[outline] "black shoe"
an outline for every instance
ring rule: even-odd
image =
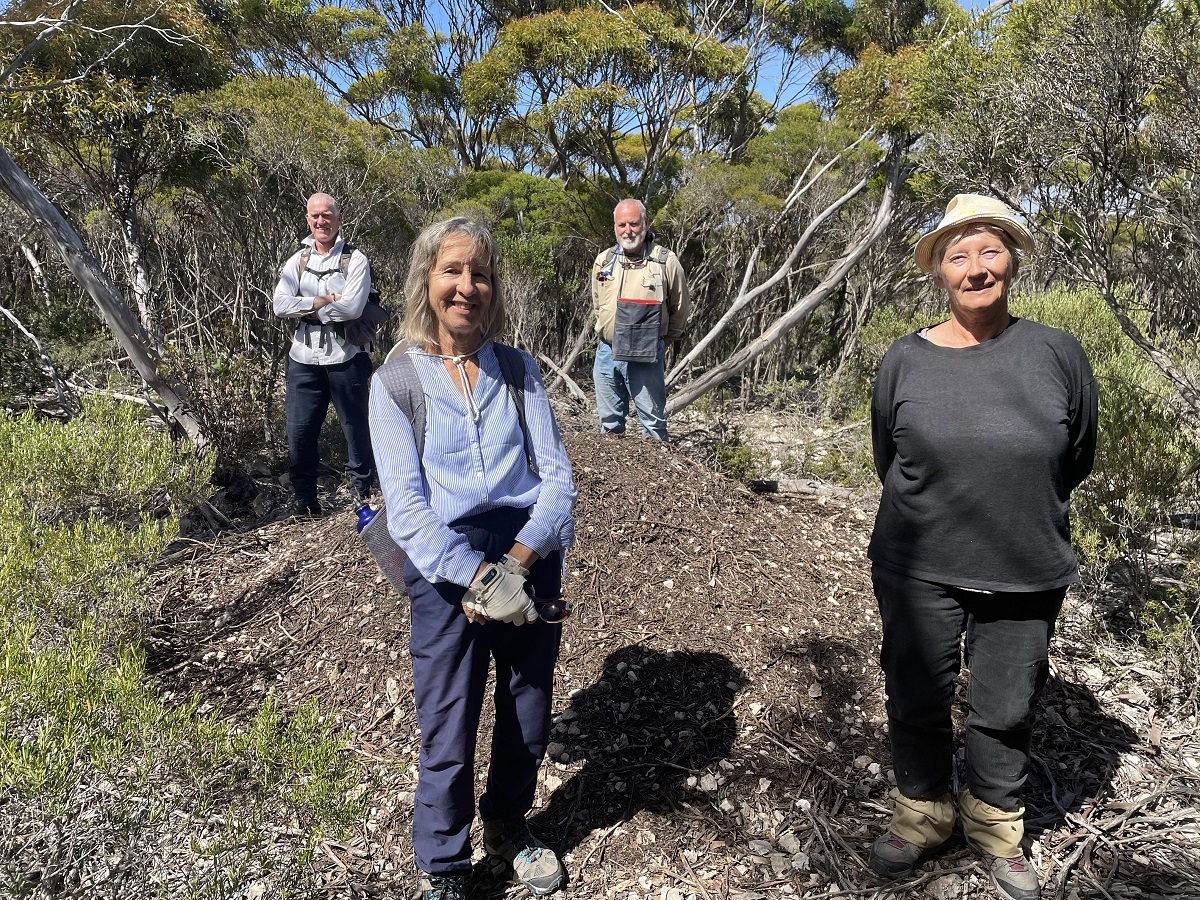
[[[316,498],[311,499],[296,499],[293,503],[293,515],[300,517],[320,517],[325,512]]]
[[[421,873],[419,887],[421,900],[466,900],[467,894],[467,876],[458,874],[448,875],[432,875]]]

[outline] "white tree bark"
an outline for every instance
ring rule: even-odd
[[[58,210],[38,189],[4,149],[0,146],[0,189],[41,226],[49,241],[53,244],[76,279],[94,300],[105,323],[127,354],[147,386],[161,398],[171,415],[199,448],[203,449],[208,442],[202,426],[186,406],[186,388],[160,373],[159,368],[162,361],[133,312],[115,285],[99,266],[78,235]]]
[[[777,319],[758,337],[728,358],[705,372],[698,378],[686,384],[671,396],[667,404],[667,414],[679,411],[706,393],[736,376],[763,353],[781,340],[791,329],[804,320],[835,291],[858,260],[886,230],[893,217],[896,194],[910,172],[907,163],[907,144],[896,143],[887,157],[888,176],[885,188],[874,216],[867,227],[832,266],[820,283],[789,310]]]
[[[162,341],[151,298],[152,285],[142,252],[140,228],[135,202],[133,178],[129,161],[129,148],[113,146],[112,151],[114,182],[116,187],[115,210],[126,251],[126,262],[139,319],[144,330],[154,338],[156,352],[162,353]]]
[[[771,276],[754,288],[750,288],[751,277],[767,238],[766,234],[759,240],[747,262],[739,291],[729,308],[718,321],[671,370],[666,379],[668,389],[679,380],[692,362],[734,322],[740,312],[759,297],[767,293],[787,277],[793,265],[823,224],[838,210],[865,189],[870,178],[886,163],[882,163],[852,186],[814,218],[797,240],[788,256]],[[836,156],[809,180],[807,167],[791,191],[781,216],[836,162]],[[868,137],[869,133],[863,135],[848,149],[852,149]]]

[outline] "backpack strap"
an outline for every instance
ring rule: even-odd
[[[342,252],[339,261],[339,268],[344,278],[348,278],[348,271],[351,258],[357,247],[348,243],[344,243]]]
[[[509,394],[516,409],[523,438],[525,452],[528,466],[535,475],[539,473],[525,413],[525,395],[524,391],[525,367],[523,356],[519,350],[507,345],[493,343],[493,348]]]
[[[311,257],[311,247],[307,245],[303,245],[300,251],[298,259],[297,282],[299,288],[299,281],[302,277],[307,266],[308,262]]]
[[[412,360],[407,351],[410,345],[402,340],[394,345],[382,366],[376,371],[375,376],[387,391],[389,396],[409,421],[412,428],[418,457],[423,457],[425,434],[426,411],[424,391]]]
[[[602,281],[612,277],[620,250],[619,244],[609,249],[601,261],[601,270],[596,277]]]
[[[424,392],[414,364],[407,351],[411,345],[401,340],[389,352],[384,363],[375,374],[395,404],[405,415],[412,427],[418,456],[423,457],[425,436],[426,410]],[[524,359],[520,351],[507,345],[493,343],[493,348],[509,395],[515,406],[522,435],[527,464],[532,472],[538,473],[532,441],[525,414],[525,393],[524,389],[525,367]]]
[[[656,243],[652,246],[649,256],[649,260],[656,264],[652,269],[657,291],[665,307],[667,303],[666,288],[666,264],[669,252],[665,247]]]

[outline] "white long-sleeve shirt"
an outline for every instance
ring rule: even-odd
[[[331,365],[345,362],[361,351],[358,346],[347,342],[330,328],[304,321],[303,317],[314,313],[313,305],[317,296],[337,293],[338,299],[316,311],[314,316],[326,325],[355,320],[361,315],[371,289],[370,267],[364,254],[355,247],[344,277],[341,272],[340,263],[344,242],[339,236],[327,254],[321,254],[315,249],[313,239],[309,237],[301,241],[311,249],[305,270],[301,273],[299,264],[303,251],[298,251],[284,263],[273,296],[273,312],[279,317],[297,321],[289,355],[295,362],[317,365]]]

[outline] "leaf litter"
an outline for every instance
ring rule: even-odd
[[[886,826],[890,775],[878,647],[880,635],[865,552],[874,513],[872,498],[803,494],[760,495],[702,465],[676,444],[571,433],[564,435],[578,481],[577,544],[567,555],[565,590],[577,607],[565,627],[557,674],[553,733],[531,817],[534,828],[562,857],[569,875],[562,896],[622,900],[747,900],[794,897],[982,897],[990,894],[986,873],[958,834],[907,882],[882,883],[864,865],[872,839]],[[419,736],[412,708],[407,605],[384,581],[355,534],[352,513],[346,507],[321,520],[279,520],[168,553],[156,576],[149,670],[164,698],[249,719],[269,692],[289,709],[315,697],[326,721],[350,735],[345,748],[367,771],[368,815],[350,834],[323,842],[311,863],[313,881],[327,897],[406,897],[416,893],[410,836]],[[1071,594],[1052,648],[1052,673],[1037,718],[1026,814],[1044,897],[1200,897],[1200,755],[1193,695],[1162,710],[1162,675],[1135,649],[1100,633],[1090,604]],[[522,895],[522,889],[496,881],[481,863],[470,880],[472,898]],[[486,769],[491,711],[485,708],[477,761],[479,794]]]

